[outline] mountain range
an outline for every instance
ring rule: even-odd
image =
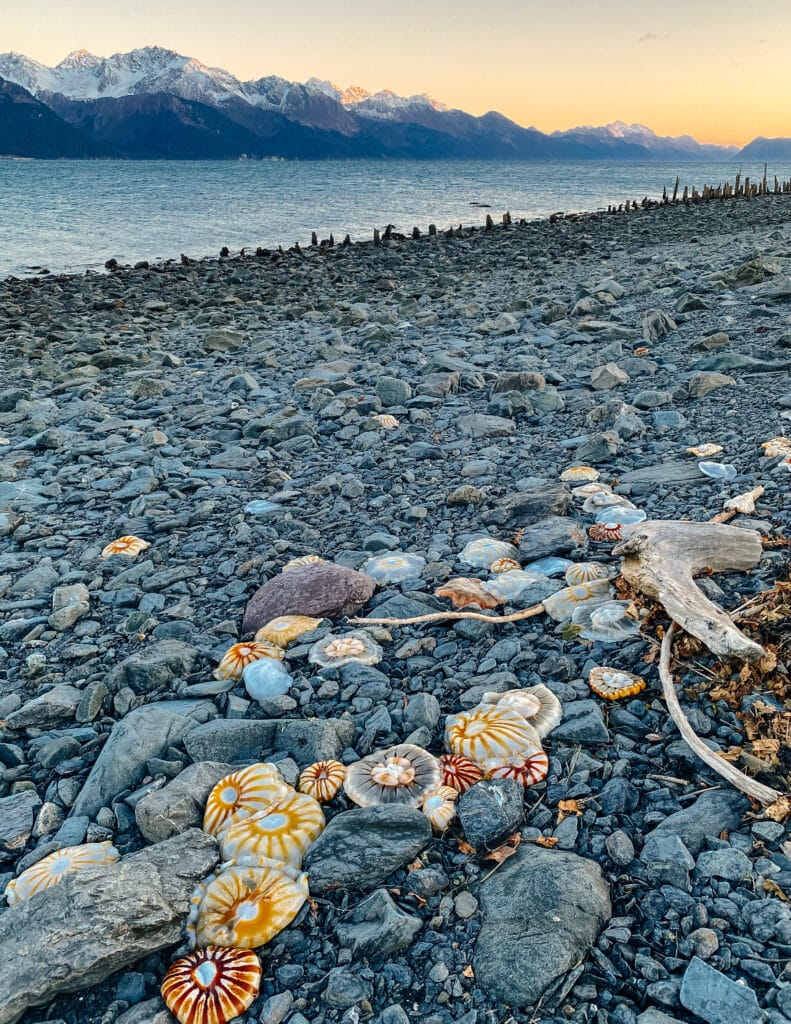
[[[522,127],[495,111],[477,117],[447,106],[424,94],[402,97],[388,90],[372,94],[356,85],[345,89],[314,77],[301,84],[273,76],[243,82],[228,72],[160,47],[147,47],[105,58],[78,49],[52,68],[17,53],[0,53],[0,156],[64,158],[81,157],[111,157],[160,159],[373,158],[575,159],[680,161],[744,157],[786,159],[791,140],[756,139],[744,149],[701,144],[690,136],[660,137],[644,126],[617,122],[601,127],[585,126],[549,134]]]

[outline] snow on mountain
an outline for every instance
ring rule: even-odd
[[[162,92],[218,106],[236,98],[255,105],[288,113],[292,103],[305,109],[311,97],[322,96],[369,117],[399,119],[414,106],[429,106],[438,111],[446,110],[444,105],[426,96],[401,97],[388,89],[373,95],[358,86],[342,89],[328,81],[311,78],[305,84],[290,82],[277,76],[268,76],[244,83],[223,69],[206,66],[197,60],[160,47],[146,47],[102,58],[83,50],[74,51],[52,69],[18,54],[10,53],[0,54],[0,76],[27,89],[35,96],[50,93],[65,95],[68,99],[83,100]]]

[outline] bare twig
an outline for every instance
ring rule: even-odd
[[[460,620],[471,619],[494,623],[510,623],[530,618],[546,611],[542,603],[520,611],[504,616],[494,616],[471,612],[440,612],[400,619],[396,618],[377,618],[373,617],[361,618],[348,618],[349,623],[365,625],[371,624],[380,625],[408,625],[427,622],[434,622],[448,620]]]
[[[747,776],[734,766],[720,757],[713,751],[698,737],[682,710],[677,697],[673,676],[670,668],[673,638],[676,632],[676,623],[672,622],[663,639],[659,664],[659,673],[662,684],[663,692],[670,714],[685,741],[697,755],[711,768],[735,787],[764,805],[770,805],[783,798],[784,794]]]

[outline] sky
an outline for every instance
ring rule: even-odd
[[[273,73],[298,82],[315,75],[345,86],[356,83],[373,92],[388,87],[401,94],[425,93],[476,115],[495,109],[521,124],[545,131],[620,120],[645,124],[661,135],[691,134],[700,141],[743,145],[758,135],[791,137],[791,59],[791,3],[772,4],[757,18],[758,5],[742,0],[442,0],[133,0],[0,0],[0,51],[15,50],[50,66],[80,47],[102,56],[146,45],[162,45],[248,80]]]

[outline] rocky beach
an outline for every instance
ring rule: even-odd
[[[769,786],[788,791],[790,613],[777,584],[789,581],[791,448],[761,446],[791,434],[791,195],[773,195],[428,234],[132,267],[82,275],[0,280],[0,889],[55,850],[109,840],[121,860],[84,869],[0,913],[0,1024],[168,1024],[159,985],[184,943],[191,893],[221,860],[216,838],[201,829],[205,802],[216,782],[242,766],[271,761],[289,785],[314,761],[352,762],[404,742],[441,755],[446,717],[476,707],[485,695],[544,684],[562,703],[563,719],[545,738],[549,775],[525,789],[511,779],[480,782],[461,796],[451,826],[433,832],[425,813],[409,805],[357,807],[343,791],[323,808],[328,825],[304,856],[311,896],[291,923],[260,950],[264,978],[243,1020],[265,1024],[561,1024],[787,1024],[791,1019],[791,846],[786,828],[704,764],[681,738],[663,699],[656,659],[668,616],[619,583],[613,539],[590,537],[598,512],[560,474],[581,464],[650,520],[709,522],[733,497],[764,488],[743,511],[725,510],[727,522],[760,536],[763,554],[754,569],[704,576],[700,589],[726,610],[768,608],[765,618],[742,624],[772,655],[752,670],[687,642],[673,663],[682,709],[705,744]],[[540,566],[489,615],[505,615],[547,600],[566,586],[562,564],[599,562],[638,618],[609,640],[546,614],[497,625],[481,619],[367,627],[328,617],[285,649],[290,688],[254,701],[243,683],[216,671],[229,647],[252,636],[241,628],[248,601],[291,560],[312,554],[357,571],[385,553],[421,556],[411,579],[381,583],[357,616],[402,619],[451,609],[434,591],[453,577],[489,577],[459,558],[467,543],[486,536],[510,544],[521,567]],[[378,664],[321,665],[309,652],[328,636],[363,630],[382,650]],[[587,684],[596,665],[641,675],[648,686],[625,700],[604,701]],[[148,542],[136,557],[101,557],[106,545],[124,535]]]

